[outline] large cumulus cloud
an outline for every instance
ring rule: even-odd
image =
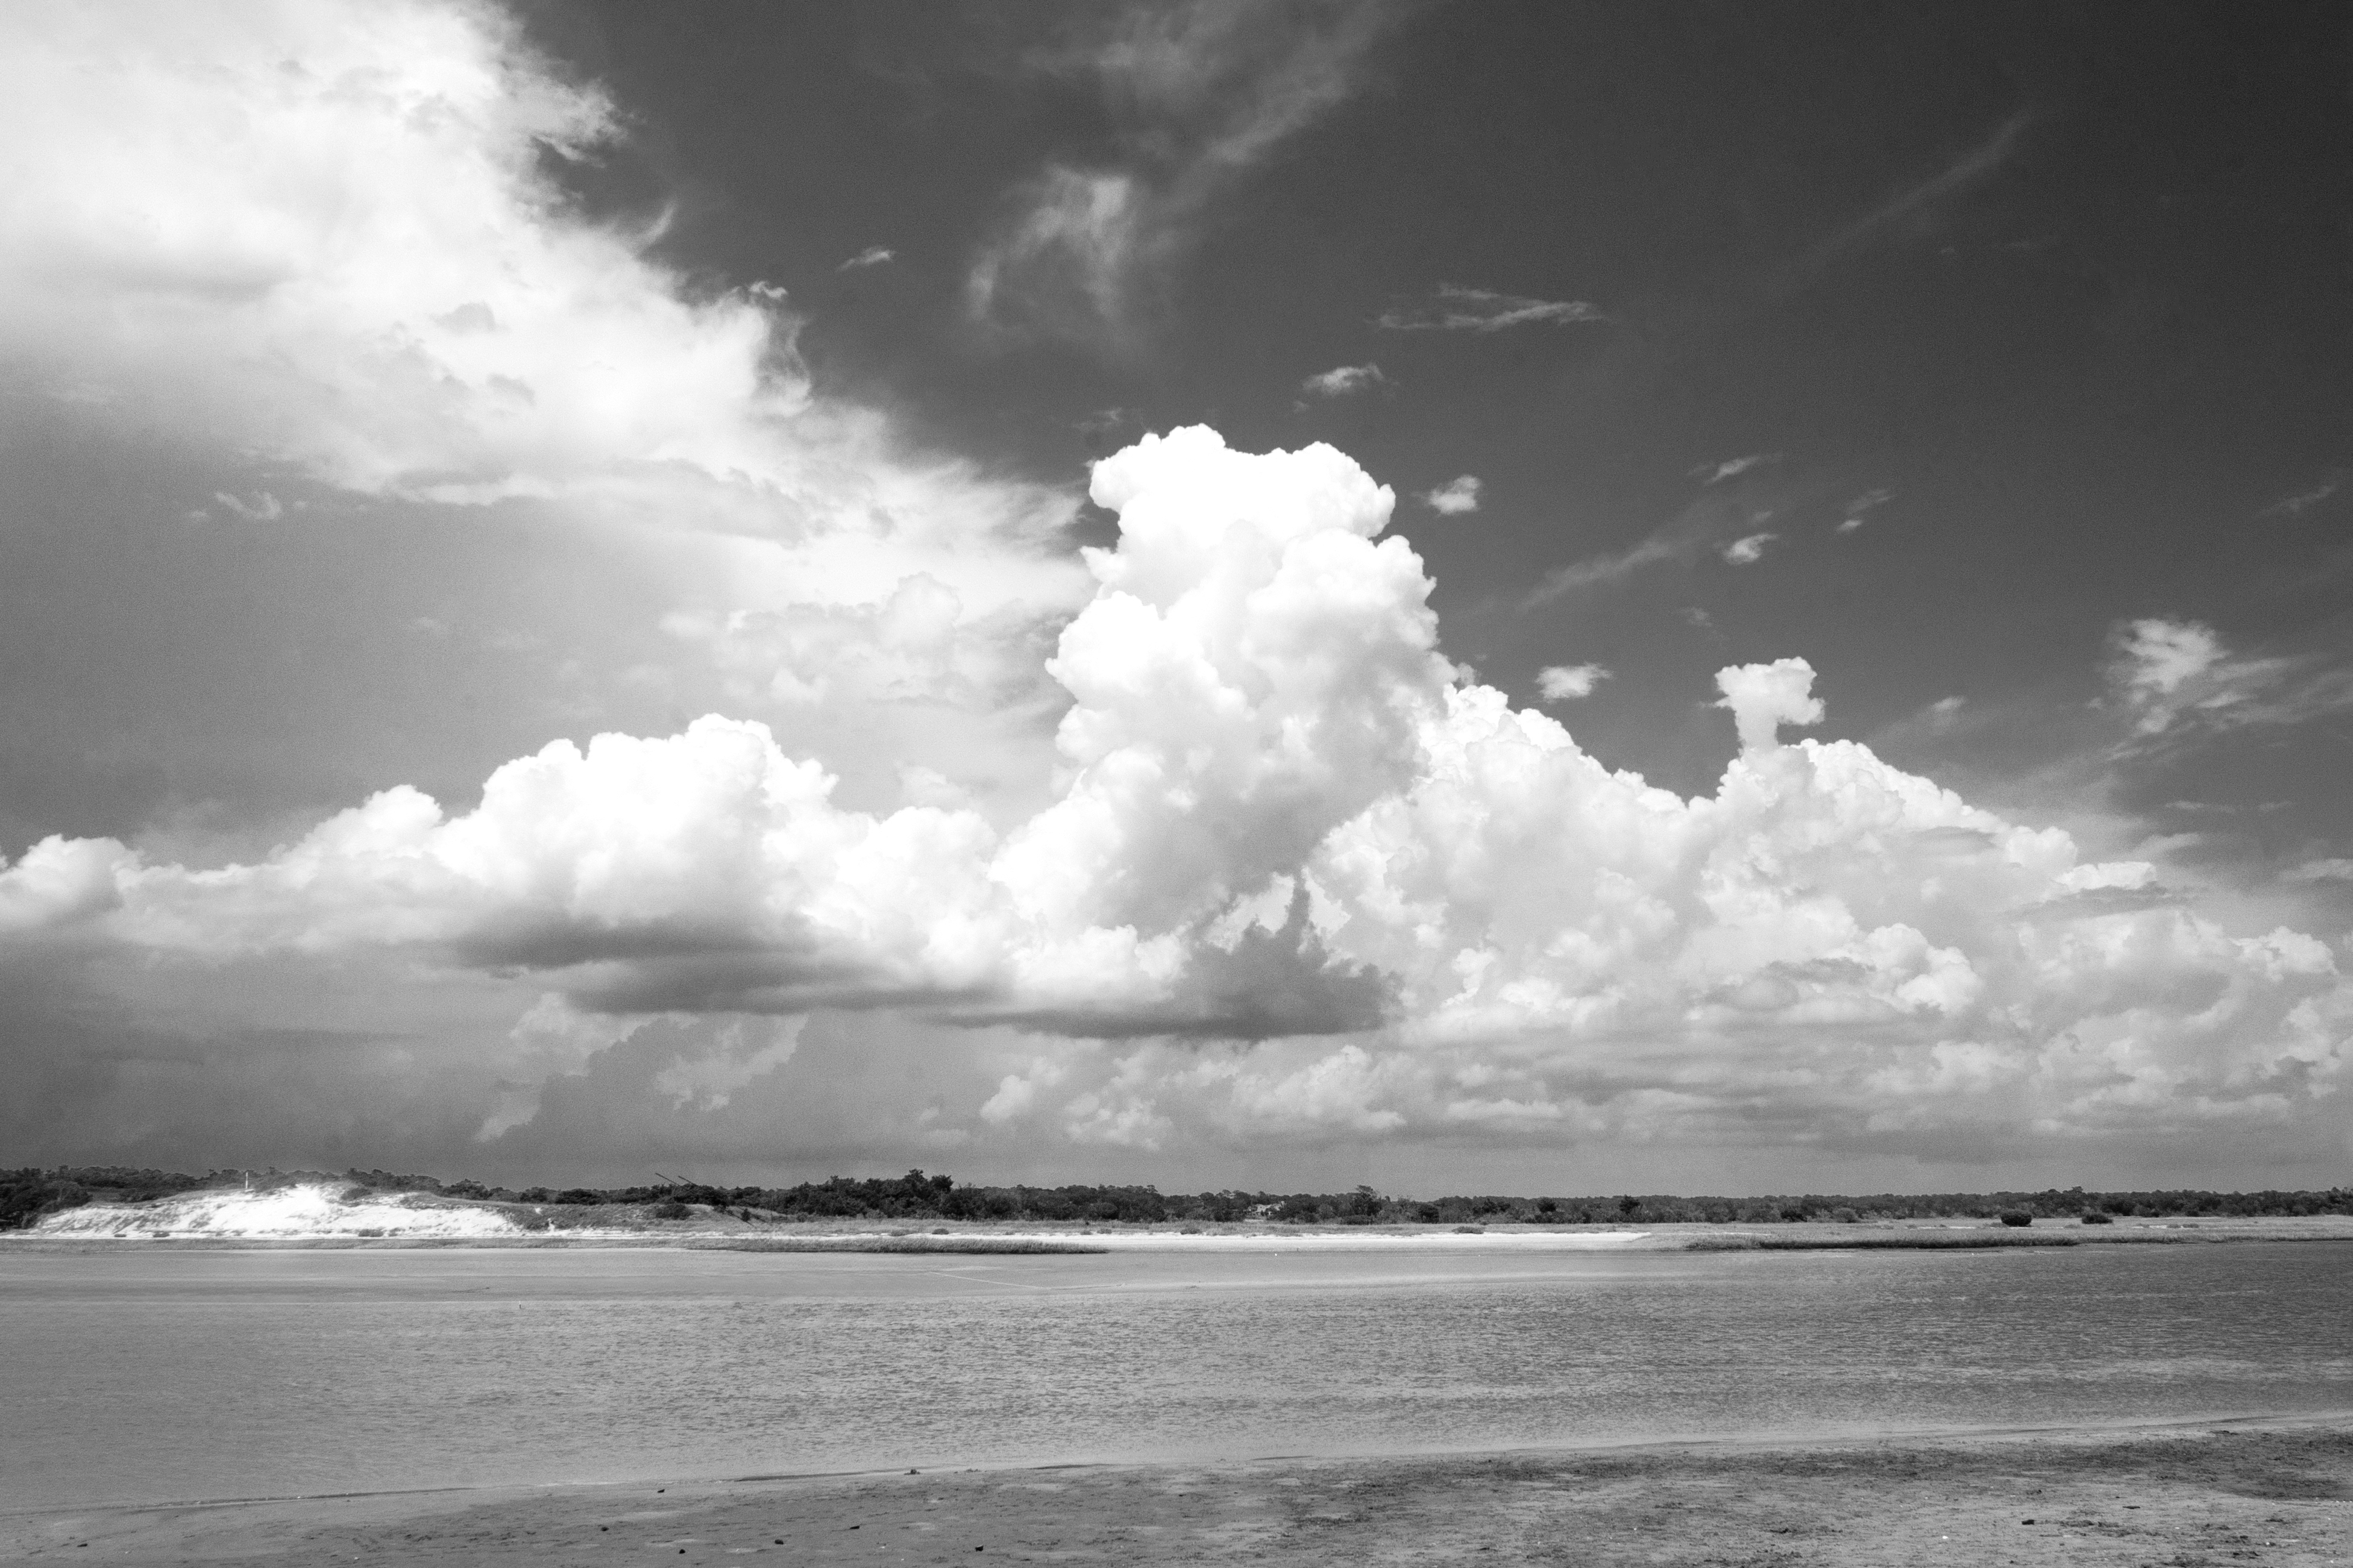
[[[961,808],[843,809],[818,762],[789,756],[763,725],[712,716],[669,738],[560,742],[498,771],[474,810],[451,816],[414,789],[388,790],[261,861],[204,870],[152,863],[118,843],[47,841],[0,877],[0,907],[17,939],[209,957],[405,946],[462,967],[526,973],[583,1018],[908,1008],[959,1023],[1018,1023],[1037,1045],[968,1115],[984,1127],[1046,1126],[1071,1139],[1153,1145],[1181,1138],[1757,1133],[1880,1147],[2115,1129],[2299,1122],[2341,1090],[2352,1004],[2327,944],[2293,931],[2231,934],[2140,863],[2084,864],[2066,833],[2008,822],[1851,742],[1784,738],[1824,715],[1803,659],[1726,668],[1716,681],[1741,746],[1713,795],[1684,798],[1601,763],[1555,721],[1466,679],[1440,654],[1429,580],[1407,541],[1386,533],[1393,497],[1336,450],[1242,454],[1199,427],[1148,437],[1095,468],[1093,498],[1121,516],[1119,544],[1086,557],[1097,587],[1046,666],[1071,700],[1058,736],[1060,798],[1008,832]]]

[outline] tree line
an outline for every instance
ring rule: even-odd
[[[1423,1200],[1382,1195],[1367,1185],[1337,1194],[1282,1194],[1233,1190],[1177,1195],[1146,1185],[974,1185],[915,1169],[900,1177],[838,1177],[786,1187],[670,1182],[610,1188],[512,1188],[375,1170],[341,1173],[216,1171],[201,1176],[144,1169],[65,1166],[0,1170],[0,1230],[27,1227],[42,1215],[92,1202],[136,1202],[194,1190],[343,1183],[347,1198],[375,1192],[412,1192],[470,1200],[546,1205],[653,1205],[673,1218],[701,1207],[760,1219],[959,1220],[1118,1223],[1472,1224],[1852,1223],[1892,1219],[2112,1216],[2228,1217],[2353,1214],[2353,1188],[2224,1193],[2192,1189],[2107,1192],[2082,1188],[1917,1194],[1717,1196],[1634,1194],[1582,1197],[1461,1195]]]

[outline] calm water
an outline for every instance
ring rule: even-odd
[[[1383,1257],[1283,1254],[934,1258],[625,1251],[0,1252],[0,1510],[139,1500],[1017,1461],[1366,1452],[2353,1410],[2353,1244],[2288,1243],[1949,1253]]]

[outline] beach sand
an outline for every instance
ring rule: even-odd
[[[1717,1444],[1375,1459],[1271,1458],[1211,1465],[1072,1467],[395,1495],[0,1516],[0,1560],[148,1563],[709,1563],[761,1558],[810,1564],[910,1563],[1539,1563],[1782,1568],[1803,1564],[2316,1564],[2353,1563],[2353,1419],[1893,1438],[1799,1445]]]

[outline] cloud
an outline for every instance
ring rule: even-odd
[[[452,815],[412,789],[387,791],[259,861],[210,868],[169,865],[106,841],[49,840],[0,876],[14,941],[154,966],[406,952],[464,973],[522,975],[568,1016],[787,1017],[839,1008],[928,1016],[992,1042],[1020,1030],[1020,1062],[977,1044],[935,1129],[1145,1149],[1206,1141],[1445,1138],[1472,1124],[1526,1138],[1809,1139],[1844,1149],[1986,1146],[2029,1122],[2075,1137],[2323,1127],[2343,1085],[2353,1000],[2326,944],[2289,930],[2234,936],[2143,863],[2085,864],[2065,832],[2009,823],[1850,742],[1782,739],[1824,716],[1803,658],[1729,667],[1715,679],[1740,746],[1714,793],[1684,798],[1601,765],[1551,721],[1465,679],[1440,655],[1422,563],[1388,527],[1394,497],[1330,447],[1246,455],[1198,427],[1145,439],[1095,467],[1092,497],[1121,519],[1118,544],[1087,555],[1096,591],[1048,663],[1071,701],[1059,735],[1060,796],[1005,832],[952,805],[864,814],[833,803],[831,779],[755,723],[707,717],[673,737],[559,742],[494,773],[472,810]],[[749,1093],[807,1053],[717,1023],[692,1050],[647,1051],[648,1091],[685,1108]],[[2147,684],[2179,695],[2223,656],[2156,638]],[[604,1061],[593,1037],[548,1060]]]
[[[1726,563],[1736,565],[1751,564],[1759,560],[1767,546],[1779,538],[1778,534],[1768,531],[1760,531],[1739,538],[1725,545],[1720,552]]]
[[[1717,706],[1732,710],[1744,752],[1768,751],[1778,744],[1778,728],[1782,725],[1810,725],[1821,721],[1825,706],[1810,693],[1816,672],[1802,658],[1785,658],[1767,664],[1736,667],[1719,672],[1715,681],[1724,697]]]
[[[889,247],[875,245],[845,260],[838,267],[837,271],[848,271],[865,268],[888,263],[895,259],[896,252]]]
[[[1597,664],[1547,667],[1538,671],[1537,685],[1542,699],[1548,703],[1581,700],[1592,694],[1600,681],[1610,679],[1612,671]]]
[[[24,177],[0,215],[0,342],[13,384],[85,420],[165,431],[237,470],[189,494],[333,498],[352,529],[531,514],[551,542],[647,576],[645,634],[710,677],[730,711],[649,730],[551,722],[474,787],[393,784],[221,853],[185,853],[169,836],[42,834],[0,869],[0,1064],[24,1090],[0,1108],[13,1148],[72,1138],[203,1164],[218,1146],[561,1155],[641,1138],[739,1159],[955,1148],[1012,1163],[1044,1148],[1295,1150],[1365,1140],[1916,1151],[2006,1152],[2040,1140],[2338,1149],[2352,1004],[2328,945],[2291,929],[2242,930],[2143,863],[2089,864],[2065,832],[2006,820],[1852,742],[1781,737],[1824,716],[1804,660],[1736,666],[1716,678],[1738,744],[1712,791],[1683,796],[1613,768],[1443,656],[1425,563],[1391,528],[1395,494],[1336,449],[1240,453],[1205,427],[1143,437],[1093,467],[1089,494],[1119,521],[1116,544],[1060,557],[1071,499],[909,448],[882,417],[829,396],[791,353],[794,323],[774,289],[699,289],[651,259],[645,234],[586,223],[543,176],[543,159],[616,133],[617,111],[539,64],[495,12],[392,3],[348,13],[257,6],[29,12],[0,100]],[[1088,65],[1135,130],[1134,191],[1073,198],[1148,249],[1196,167],[1247,165],[1337,99],[1340,19],[1286,52],[1183,44],[1271,26],[1240,7],[1106,22]],[[2318,666],[2238,658],[2197,622],[2151,621],[2119,634],[2112,701],[2164,737],[2322,709],[2343,684]],[[1051,750],[1004,749],[1021,799],[984,811],[965,753],[860,752],[867,728],[983,724],[1009,701],[1051,726]],[[1584,581],[1715,545],[1756,525],[1725,485]],[[540,636],[427,604],[434,625]],[[1060,240],[998,279],[1032,288]]]
[[[1691,470],[1691,476],[1704,485],[1718,484],[1760,467],[1782,461],[1782,454],[1776,452],[1757,453],[1710,464],[1701,464]]]
[[[1301,384],[1302,393],[1326,398],[1345,396],[1388,384],[1388,379],[1376,363],[1354,366],[1340,366],[1305,378]]]
[[[1133,353],[1150,336],[1170,269],[1187,248],[1207,208],[1282,144],[1335,109],[1357,90],[1366,53],[1399,15],[1394,5],[1251,5],[1226,0],[1194,0],[1181,5],[1111,6],[1078,13],[1055,42],[1030,51],[1024,63],[1032,73],[1087,82],[1099,90],[1114,128],[1113,146],[1098,160],[1054,160],[1009,194],[1008,216],[969,266],[965,300],[970,319],[992,335],[1037,335],[1116,354]]]
[[[1808,269],[1817,269],[1890,232],[1923,232],[1933,225],[1940,209],[1993,175],[2018,150],[2034,115],[2021,110],[1998,126],[1984,142],[1964,153],[1936,174],[1898,193],[1819,246],[1808,259]]]
[[[2111,704],[2130,720],[2136,743],[2176,742],[2195,740],[2252,726],[2295,724],[2353,708],[2353,671],[2313,656],[2250,658],[2233,655],[2212,626],[2194,621],[2148,617],[2120,625],[2112,635],[2108,678]]]
[[[1430,303],[1418,306],[1391,308],[1378,318],[1378,326],[1392,331],[1467,331],[1484,334],[1523,326],[1548,324],[1557,327],[1608,320],[1597,306],[1576,300],[1546,300],[1441,283]]]
[[[193,450],[248,476],[213,497],[213,515],[265,524],[299,505],[327,504],[354,534],[407,534],[442,526],[432,509],[497,505],[544,538],[528,574],[629,616],[607,627],[512,626],[517,647],[647,639],[640,661],[682,716],[716,703],[816,730],[858,728],[871,754],[837,759],[859,779],[936,757],[923,736],[999,722],[1037,693],[1039,649],[1090,588],[1064,543],[1076,497],[915,447],[886,416],[817,387],[794,349],[798,323],[775,287],[691,282],[654,258],[650,227],[588,220],[549,174],[566,159],[596,156],[622,135],[627,116],[537,57],[504,11],[417,0],[345,13],[276,5],[70,9],[18,27],[0,72],[0,129],[26,149],[0,212],[0,353],[11,389],[46,400],[125,461],[164,469]],[[913,683],[906,605],[924,583],[953,596],[956,625],[923,632],[938,682]],[[930,710],[920,722],[871,702],[878,681],[894,701]],[[441,570],[454,578],[483,565],[469,542]],[[553,727],[544,689],[532,697],[535,734]],[[807,694],[821,686],[838,696],[839,725]],[[423,619],[455,624],[438,602]]]
[[[1673,517],[1629,546],[1574,562],[1547,573],[1522,603],[1524,607],[1534,608],[1578,589],[1615,584],[1650,567],[1691,558],[1704,549],[1714,548],[1732,560],[1728,548],[1739,549],[1774,512],[1757,508],[1754,495],[1743,493],[1749,488],[1706,486]]]
[[[1843,510],[1846,514],[1836,527],[1841,534],[1852,532],[1863,527],[1869,520],[1868,514],[1894,498],[1894,490],[1881,488],[1872,489],[1849,500]]]
[[[1451,516],[1466,514],[1479,510],[1482,481],[1475,476],[1462,475],[1425,493],[1419,498],[1423,503],[1442,515]]]
[[[2285,517],[2292,520],[2299,518],[2304,512],[2327,501],[2337,493],[2343,484],[2342,476],[2332,475],[2325,480],[2307,489],[2289,494],[2263,508],[2257,515],[2261,517]]]
[[[2284,879],[2290,882],[2353,881],[2353,859],[2342,858],[2328,858],[2306,861],[2284,873]]]

